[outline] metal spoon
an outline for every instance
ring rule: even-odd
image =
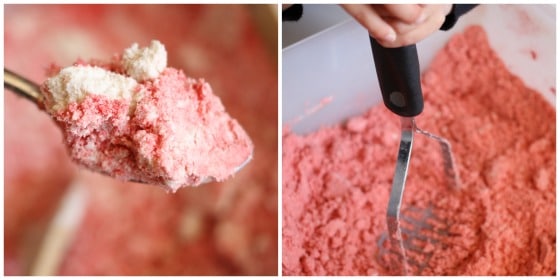
[[[25,98],[39,105],[43,104],[43,97],[40,91],[40,87],[35,83],[5,68],[4,71],[4,87]]]

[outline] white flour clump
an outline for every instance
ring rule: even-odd
[[[78,102],[82,101],[87,94],[102,95],[112,99],[124,99],[131,100],[134,94],[134,90],[137,84],[135,79],[114,73],[99,67],[79,65],[67,67],[63,69],[55,76],[46,80],[46,85],[52,97],[46,99],[45,105],[49,111],[59,111],[66,108],[69,103]]]
[[[164,45],[156,40],[152,40],[149,47],[139,48],[137,43],[135,43],[128,49],[124,50],[122,58],[122,64],[126,72],[126,74],[140,82],[146,80],[157,78],[167,65],[167,54]]]

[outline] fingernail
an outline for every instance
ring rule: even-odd
[[[397,36],[395,32],[391,30],[383,39],[385,40],[383,41],[391,42],[395,41]]]

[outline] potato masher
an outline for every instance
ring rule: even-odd
[[[407,255],[410,248],[403,236],[404,232],[409,240],[411,237],[423,239],[421,231],[411,231],[402,226],[401,221],[407,217],[401,217],[401,207],[415,132],[429,137],[437,141],[440,145],[444,163],[446,176],[453,186],[457,186],[459,181],[454,164],[450,143],[445,139],[422,130],[417,127],[414,118],[422,112],[424,106],[420,78],[419,64],[416,45],[411,45],[395,48],[386,48],[380,45],[374,38],[370,37],[370,42],[377,74],[384,103],[387,108],[401,117],[401,137],[394,176],[386,215],[387,219],[387,236],[389,237],[391,250],[395,259],[392,264],[401,274],[408,275],[416,270],[409,267],[411,264]],[[420,268],[423,264],[412,264]],[[421,224],[418,222],[413,225]]]

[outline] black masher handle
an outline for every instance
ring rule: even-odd
[[[385,106],[397,115],[405,117],[413,117],[419,115],[423,110],[424,105],[420,79],[420,73],[418,56],[415,44],[396,48],[386,48],[380,45],[375,39],[370,36],[370,42],[377,74]]]

